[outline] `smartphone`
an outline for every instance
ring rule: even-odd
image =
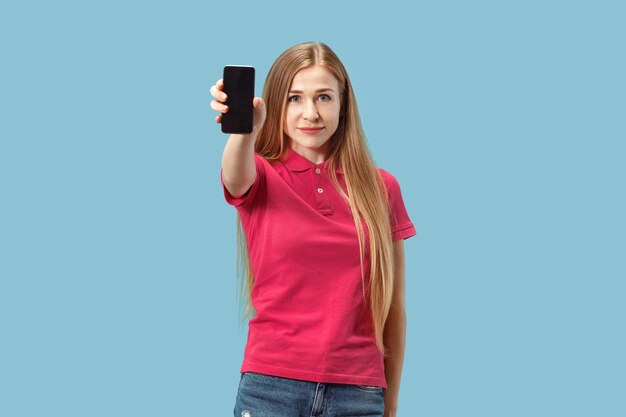
[[[232,133],[247,134],[252,132],[253,124],[253,108],[255,70],[253,66],[238,65],[228,65],[224,67],[223,81],[224,85],[223,91],[227,96],[226,104],[228,107],[228,112],[222,114],[221,127],[223,133]]]

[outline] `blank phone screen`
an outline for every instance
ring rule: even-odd
[[[227,133],[252,133],[253,115],[254,81],[255,73],[254,67],[248,66],[225,66],[223,79],[224,85],[224,91],[228,97],[225,104],[229,107],[227,113],[222,114],[222,132]]]

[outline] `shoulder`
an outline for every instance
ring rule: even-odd
[[[269,162],[261,155],[257,153],[254,153],[254,160],[257,165],[269,165]]]
[[[392,241],[397,241],[401,239],[405,239],[415,235],[415,230],[406,210],[399,183],[395,176],[383,169],[379,168],[379,171],[385,185],[389,203],[391,226],[392,224]]]
[[[384,169],[379,167],[378,170],[382,178],[388,193],[391,196],[395,195],[399,191],[400,187],[398,182],[395,176],[394,176],[388,171]]]
[[[263,176],[267,172],[272,170],[272,168],[277,168],[273,165],[275,165],[275,161],[270,161],[268,160],[263,156],[255,152],[254,157],[254,162],[256,166],[257,170],[257,172],[262,174]]]
[[[284,165],[283,161],[279,158],[280,159],[268,159],[264,156],[260,154],[255,152],[254,155],[254,159],[256,164],[258,165],[262,165],[265,167],[270,167],[276,169]]]

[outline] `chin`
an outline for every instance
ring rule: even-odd
[[[307,137],[308,138],[300,138],[296,141],[295,142],[307,147],[314,148],[318,148],[322,147],[328,143],[328,139],[319,139]]]

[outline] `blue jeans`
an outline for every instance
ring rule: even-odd
[[[382,387],[358,385],[312,382],[279,377],[250,372],[246,372],[241,375],[233,417],[382,417],[384,413],[384,393]]]

